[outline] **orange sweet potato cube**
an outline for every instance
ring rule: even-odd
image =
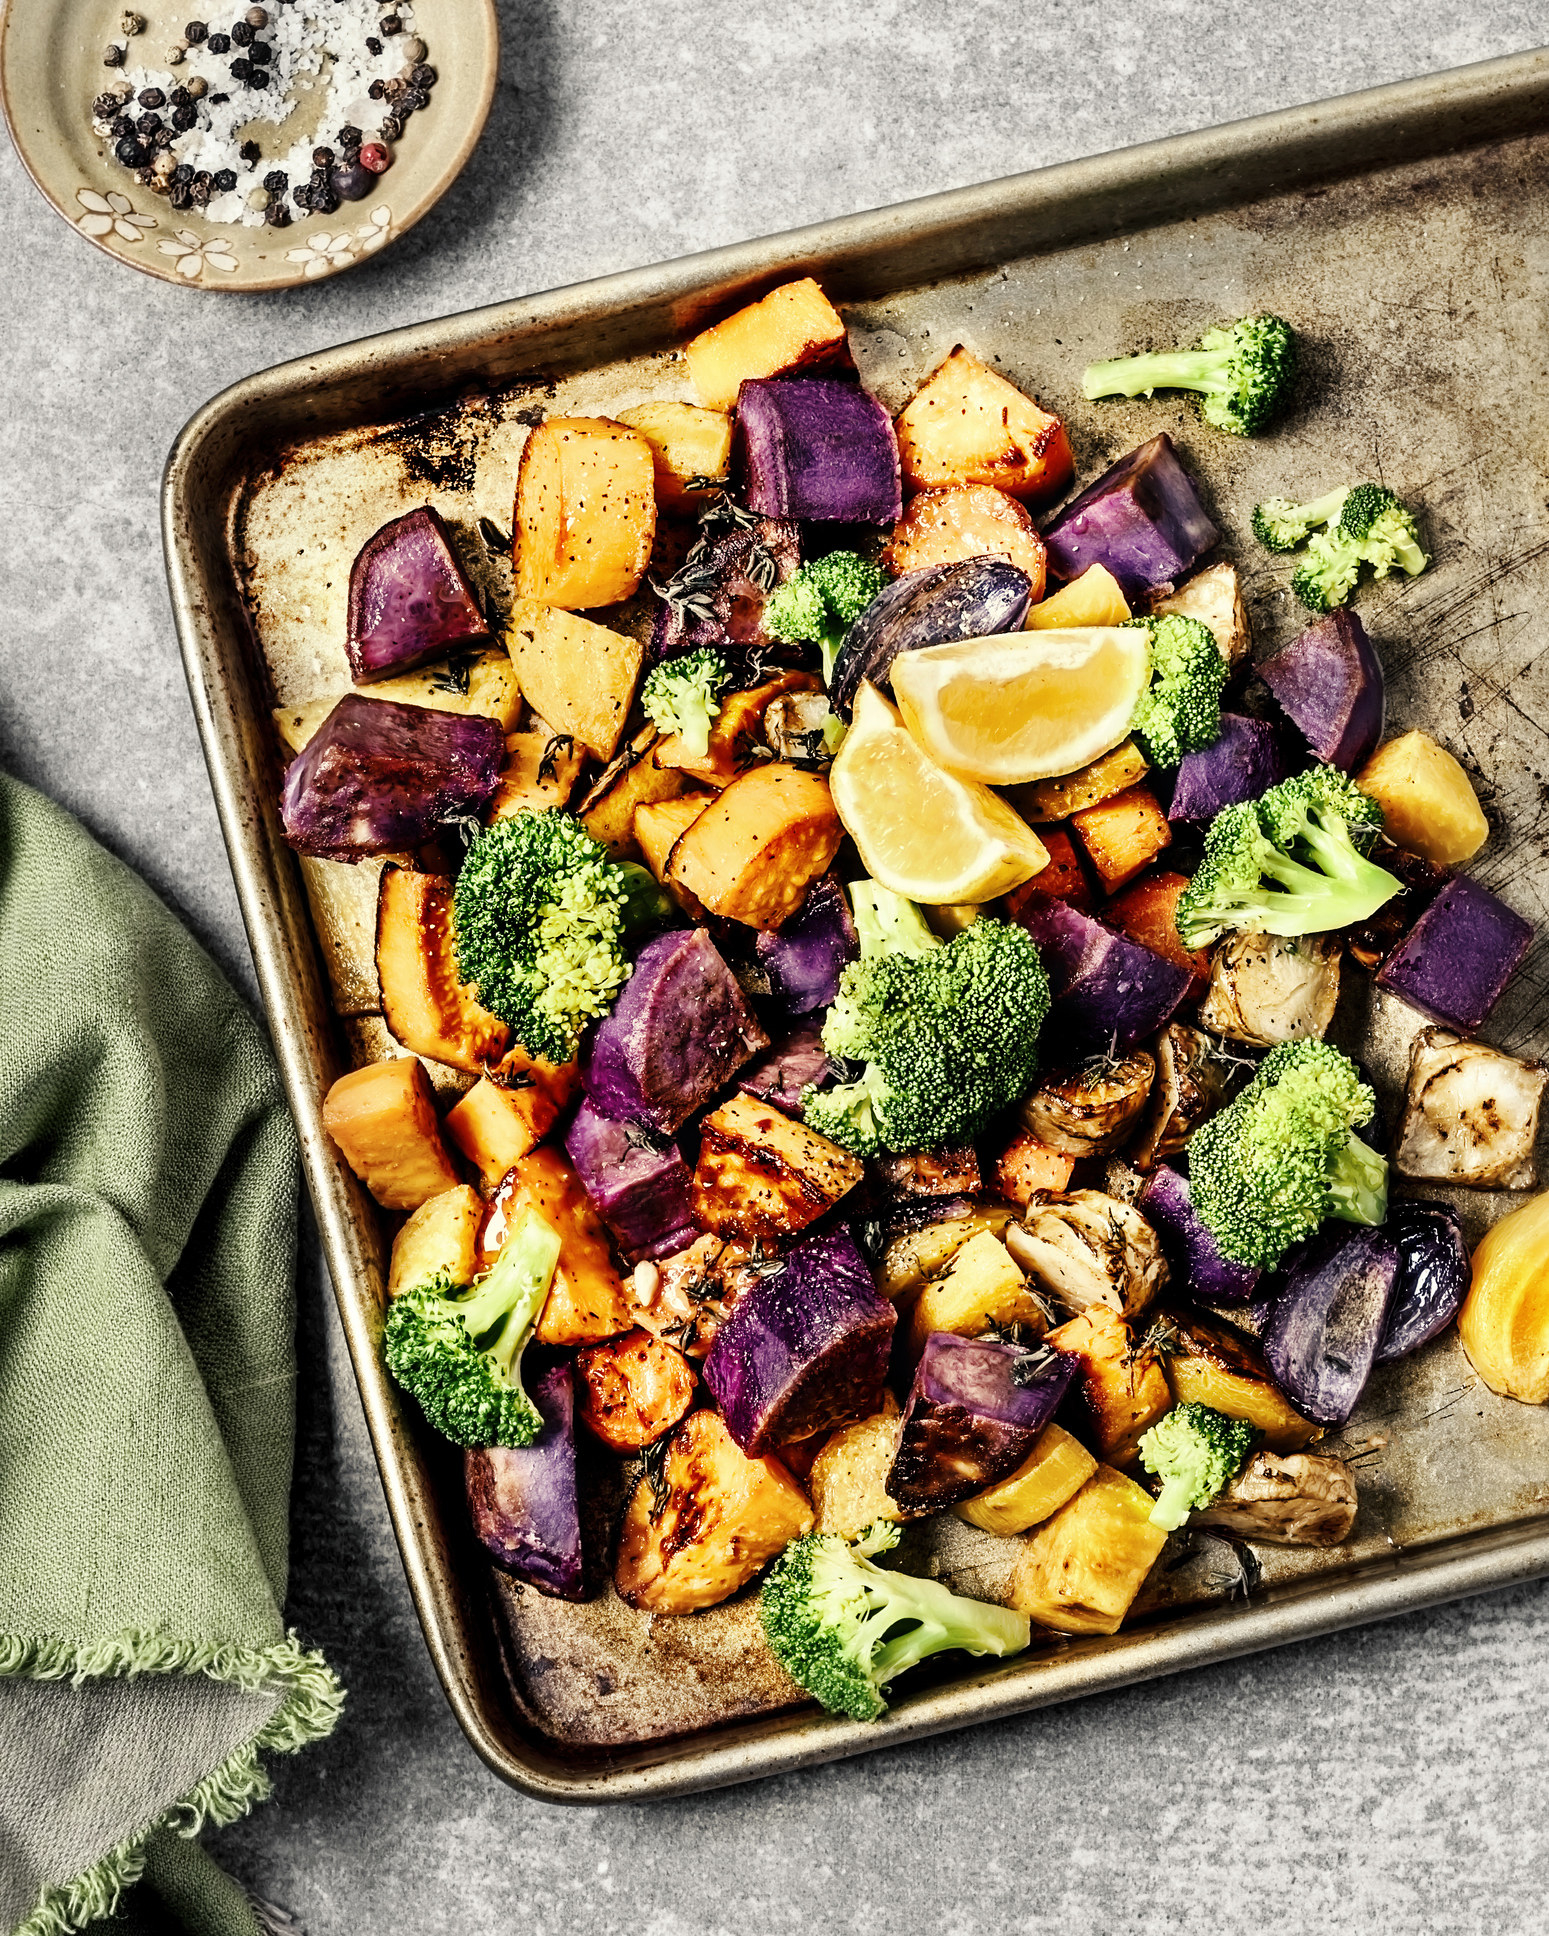
[[[1145,869],[1172,841],[1171,828],[1153,793],[1144,785],[1135,785],[1109,799],[1073,814],[1071,823],[1106,892],[1111,895]]]
[[[322,1112],[324,1126],[373,1197],[387,1208],[412,1210],[432,1197],[455,1187],[461,1181],[444,1147],[435,1112],[433,1094],[424,1067],[416,1056],[386,1060],[343,1075],[330,1087]]]
[[[1102,1459],[1122,1468],[1135,1462],[1139,1438],[1170,1409],[1174,1400],[1156,1354],[1139,1346],[1125,1321],[1109,1305],[1095,1304],[1046,1335],[1048,1344],[1077,1358],[1079,1367],[1062,1412],[1071,1429]]]
[[[1077,1160],[1073,1155],[1051,1149],[1024,1130],[1017,1130],[995,1160],[992,1172],[993,1186],[997,1195],[1025,1209],[1036,1193],[1043,1191],[1065,1191]]]
[[[610,419],[556,416],[532,429],[519,463],[514,519],[514,577],[517,596],[573,611],[602,607],[630,597],[637,588],[649,564],[657,518],[652,447],[638,431]]]
[[[1093,909],[1095,900],[1076,845],[1069,832],[1064,827],[1041,827],[1036,830],[1048,853],[1048,863],[1032,878],[1011,891],[1005,898],[1007,917],[1014,920],[1029,903],[1036,900],[1059,900],[1087,913]]]
[[[1045,502],[1061,493],[1074,474],[1073,455],[1063,423],[966,349],[958,345],[930,377],[895,422],[905,489],[918,490],[961,484],[989,484],[1025,502]]]
[[[714,410],[729,410],[736,403],[741,381],[846,364],[850,360],[844,322],[815,281],[810,276],[785,284],[692,338],[683,350],[691,378],[703,404]]]
[[[563,1346],[585,1344],[621,1334],[632,1327],[631,1305],[614,1261],[607,1234],[578,1177],[561,1152],[545,1144],[521,1158],[501,1183],[480,1241],[485,1268],[526,1209],[533,1209],[559,1232],[563,1244],[551,1289],[533,1335],[542,1343]]]
[[[1210,974],[1210,957],[1208,949],[1191,950],[1185,946],[1177,930],[1175,917],[1179,899],[1188,885],[1188,876],[1157,868],[1140,876],[1105,906],[1103,920],[1136,942],[1185,969],[1197,979],[1201,992]]]

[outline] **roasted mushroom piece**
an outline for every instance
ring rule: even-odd
[[[828,765],[837,746],[837,735],[830,730],[840,724],[825,692],[788,692],[774,699],[763,714],[763,735],[776,758],[800,765]]]
[[[1245,1540],[1284,1545],[1331,1546],[1341,1544],[1349,1535],[1357,1510],[1356,1483],[1348,1465],[1333,1456],[1301,1452],[1285,1455],[1260,1450],[1208,1509],[1194,1513],[1189,1524],[1199,1528],[1213,1527]]]
[[[1149,1108],[1129,1157],[1137,1170],[1144,1172],[1181,1151],[1197,1128],[1235,1095],[1252,1071],[1244,1059],[1222,1052],[1209,1036],[1199,1030],[1175,1023],[1162,1030],[1155,1043],[1156,1078],[1149,1099]]]
[[[1167,1278],[1167,1266],[1159,1239],[1146,1219],[1131,1205],[1098,1191],[1080,1190],[1070,1193],[1041,1193],[1032,1199],[1021,1225],[1008,1225],[1003,1239],[1012,1256],[1064,1310],[1078,1314],[1094,1304],[1106,1305],[1128,1321],[1145,1308]]]
[[[1020,1105],[1020,1114],[1027,1128],[1044,1145],[1062,1153],[1083,1157],[1111,1152],[1124,1144],[1150,1093],[1157,1066],[1151,1054],[1138,1050],[1118,1060],[1096,1058],[1072,1070],[1050,1072]]]
[[[1412,1046],[1406,1105],[1394,1153],[1400,1174],[1415,1179],[1480,1187],[1528,1189],[1536,1182],[1534,1155],[1541,1099],[1549,1074],[1543,1065],[1518,1059],[1438,1026],[1421,1028]]]
[[[1313,935],[1289,938],[1235,931],[1222,939],[1213,951],[1209,986],[1198,1013],[1203,1027],[1234,1040],[1265,1047],[1293,1039],[1322,1038],[1333,1018],[1339,992],[1341,947],[1337,936]]]

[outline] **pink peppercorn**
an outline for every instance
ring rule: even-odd
[[[392,157],[388,148],[383,143],[364,143],[359,152],[359,163],[372,172],[378,174],[386,171],[391,164]]]

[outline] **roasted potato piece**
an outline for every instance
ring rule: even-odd
[[[660,767],[653,754],[661,738],[654,726],[648,725],[632,740],[628,748],[613,761],[574,809],[587,831],[617,860],[639,860],[633,820],[640,807],[678,798],[685,792],[687,781],[681,772]]]
[[[1128,739],[1075,773],[1006,789],[1015,806],[1030,822],[1055,821],[1115,798],[1143,780],[1150,767],[1134,741]]]
[[[629,1297],[615,1266],[606,1233],[575,1172],[559,1151],[542,1145],[516,1163],[500,1185],[481,1235],[481,1255],[486,1268],[524,1209],[532,1208],[559,1232],[563,1244],[552,1287],[533,1333],[540,1343],[563,1346],[595,1342],[630,1330],[633,1320]]]
[[[1435,1025],[1421,1030],[1412,1044],[1405,1109],[1395,1150],[1395,1164],[1401,1175],[1422,1180],[1488,1188],[1531,1189],[1536,1181],[1534,1158],[1541,1100],[1549,1073],[1540,1063],[1523,1061]]]
[[[1080,1490],[1028,1540],[1010,1584],[1009,1603],[1043,1626],[1062,1633],[1115,1634],[1166,1542],[1167,1535],[1149,1522],[1154,1500],[1140,1485],[1104,1464]]]
[[[905,486],[913,490],[961,484],[992,485],[1018,499],[1040,504],[1059,494],[1074,475],[1074,460],[1063,423],[961,346],[957,346],[916,394],[895,423]]]
[[[1024,1210],[1035,1195],[1045,1192],[1066,1190],[1077,1158],[1073,1155],[1049,1148],[1025,1129],[1018,1129],[1004,1146],[995,1161],[992,1178],[996,1193]]]
[[[960,1218],[945,1219],[893,1239],[884,1255],[878,1286],[880,1293],[906,1309],[923,1289],[927,1281],[943,1269],[957,1250],[979,1231],[987,1230],[999,1238],[1013,1219],[1010,1210],[998,1206],[980,1209]]]
[[[715,410],[731,410],[743,381],[799,372],[810,373],[850,362],[844,322],[812,277],[785,284],[690,339],[683,350],[690,377],[703,404]]]
[[[1022,1224],[1007,1228],[1007,1250],[1065,1310],[1080,1313],[1094,1306],[1107,1306],[1124,1319],[1134,1318],[1149,1304],[1167,1277],[1167,1266],[1158,1237],[1149,1222],[1130,1204],[1099,1191],[1079,1190],[1068,1195],[1047,1194],[1030,1203]]]
[[[1137,1343],[1122,1318],[1106,1303],[1092,1303],[1083,1313],[1047,1334],[1047,1344],[1078,1357],[1081,1366],[1067,1402],[1072,1427],[1090,1442],[1101,1458],[1123,1467],[1134,1463],[1139,1437],[1172,1407],[1173,1396],[1155,1352]]]
[[[341,1076],[331,1087],[322,1107],[323,1124],[353,1171],[385,1208],[411,1210],[461,1182],[442,1141],[429,1081],[417,1057],[397,1057]]]
[[[1168,1384],[1177,1402],[1198,1402],[1257,1427],[1271,1452],[1287,1453],[1299,1450],[1321,1435],[1321,1429],[1298,1413],[1275,1383],[1256,1343],[1223,1324],[1196,1313],[1168,1311],[1158,1327],[1166,1343],[1162,1360]]]
[[[808,1482],[818,1531],[853,1538],[877,1520],[900,1521],[907,1515],[886,1491],[886,1480],[897,1450],[900,1428],[900,1408],[890,1393],[885,1392],[881,1410],[871,1416],[828,1435],[811,1466]]]
[[[910,1321],[910,1349],[917,1358],[931,1333],[941,1331],[977,1337],[995,1326],[1023,1325],[1040,1336],[1048,1327],[1044,1311],[1003,1243],[986,1230],[977,1233],[956,1252],[942,1277],[926,1285],[913,1306]]]
[[[1212,632],[1224,658],[1234,667],[1251,654],[1251,638],[1247,615],[1235,567],[1224,560],[1203,569],[1174,590],[1157,592],[1144,602],[1146,612],[1155,615],[1175,614],[1192,618],[1204,623]]]
[[[625,1603],[642,1611],[681,1615],[720,1603],[748,1582],[790,1542],[812,1528],[813,1516],[808,1500],[780,1462],[772,1457],[749,1459],[735,1443],[718,1413],[703,1410],[689,1414],[670,1439],[657,1482],[648,1473],[637,1483],[623,1518],[614,1586]]]
[[[527,699],[546,722],[603,761],[611,761],[618,748],[644,660],[640,642],[572,613],[525,598],[513,604],[507,637],[508,649]]]
[[[375,959],[375,945],[380,877],[384,867],[394,862],[368,858],[351,864],[312,856],[297,855],[312,916],[312,924],[328,979],[335,1012],[344,1018],[375,1016],[380,1013],[380,991]]]
[[[1172,829],[1151,790],[1138,784],[1110,798],[1072,814],[1071,825],[1107,894],[1114,894],[1145,868],[1172,842]]]
[[[514,518],[514,588],[518,598],[572,610],[597,608],[624,600],[636,591],[649,564],[655,528],[654,460],[651,446],[639,432],[606,418],[552,418],[532,429],[519,462]],[[524,694],[550,722],[559,722],[535,696],[519,664],[518,677]]]
[[[692,1403],[697,1383],[695,1373],[683,1353],[638,1327],[620,1336],[580,1350],[575,1357],[577,1417],[611,1450],[622,1453],[636,1452],[655,1442],[682,1419]]]
[[[1144,1051],[1137,1051],[1116,1062],[1098,1061],[1073,1070],[1055,1071],[1044,1077],[1017,1108],[1027,1129],[1044,1147],[1080,1158],[1107,1153],[1122,1147],[1146,1104],[1155,1074],[1155,1059]]]
[[[456,657],[457,677],[449,677],[446,663],[436,663],[371,684],[370,696],[457,714],[481,714],[498,719],[507,732],[515,730],[521,714],[522,694],[513,665],[503,647],[495,646]],[[337,690],[297,706],[276,708],[272,715],[283,746],[290,757],[300,753],[343,695]]]
[[[476,1273],[478,1232],[484,1213],[484,1203],[472,1187],[460,1184],[424,1201],[408,1217],[393,1242],[388,1288],[391,1299],[441,1273],[460,1285],[471,1282]]]
[[[1549,1194],[1539,1194],[1493,1225],[1473,1252],[1470,1290],[1457,1317],[1459,1336],[1471,1365],[1491,1390],[1528,1404],[1549,1403]]]
[[[459,981],[452,929],[452,881],[445,876],[413,872],[389,864],[380,876],[375,952],[384,1021],[396,1040],[411,1051],[474,1073],[499,1060],[510,1038],[505,1024],[479,1004],[473,991]]]
[[[828,869],[844,835],[825,779],[778,761],[755,768],[736,778],[688,829],[676,845],[670,863],[671,876],[713,914],[765,930],[777,929],[800,908],[811,881]]]
[[[693,1215],[700,1228],[722,1235],[765,1240],[796,1234],[826,1212],[860,1181],[865,1169],[860,1159],[769,1105],[739,1093],[703,1119],[693,1190]]]
[[[1295,1453],[1286,1456],[1259,1450],[1210,1507],[1191,1515],[1190,1525],[1219,1528],[1240,1539],[1280,1545],[1332,1546],[1343,1543],[1349,1536],[1357,1512],[1357,1486],[1351,1470],[1342,1460],[1326,1455]]]
[[[565,807],[570,798],[583,761],[583,753],[572,736],[535,730],[508,735],[498,791],[490,807],[490,819],[500,819],[521,812]]]
[[[1199,1012],[1203,1028],[1258,1047],[1289,1040],[1323,1037],[1333,1018],[1338,999],[1342,950],[1339,935],[1310,935],[1289,939],[1256,933],[1234,932],[1222,938],[1211,953],[1209,984]]]
[[[1043,597],[1047,551],[1028,512],[1015,498],[991,485],[969,484],[919,492],[911,499],[882,552],[881,563],[891,576],[984,555],[1002,555],[1031,579],[1033,602]]]
[[[560,1111],[548,1093],[531,1080],[511,1087],[484,1076],[445,1117],[444,1130],[492,1188],[547,1135],[557,1119]]]
[[[1386,833],[1397,844],[1441,868],[1457,867],[1472,857],[1488,838],[1489,826],[1467,774],[1455,757],[1424,731],[1414,730],[1379,745],[1357,777],[1358,785],[1382,806]]]
[[[1082,1444],[1058,1424],[1049,1424],[1041,1434],[1027,1460],[1004,1480],[951,1509],[962,1519],[1000,1537],[1009,1537],[1026,1531],[1045,1520],[1066,1503],[1097,1470],[1098,1462]]]
[[[637,431],[651,447],[654,469],[655,495],[658,506],[672,510],[693,509],[696,494],[686,488],[692,480],[724,479],[728,475],[732,437],[732,418],[725,411],[708,409],[681,401],[645,403],[619,413],[618,421]]]

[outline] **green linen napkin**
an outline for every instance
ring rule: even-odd
[[[0,1930],[57,1936],[114,1912],[123,1888],[143,1875],[166,1915],[198,1936],[257,1936],[260,1926],[244,1895],[189,1838],[237,1817],[268,1792],[261,1752],[292,1750],[332,1729],[343,1694],[319,1654],[305,1652],[282,1623],[294,1426],[294,1271],[297,1145],[264,1034],[212,962],[148,888],[56,805],[0,774]]]

